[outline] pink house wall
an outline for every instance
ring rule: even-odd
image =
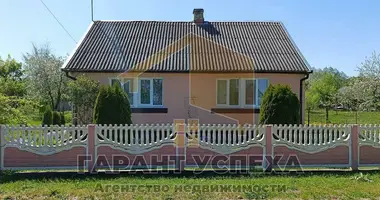
[[[268,73],[208,73],[210,74],[202,73],[143,73],[138,77],[156,77],[163,78],[163,101],[164,107],[168,108],[168,113],[133,113],[132,116],[133,123],[141,124],[164,123],[172,123],[174,119],[178,119],[199,118],[202,124],[233,124],[258,123],[259,117],[259,113],[211,113],[211,108],[217,108],[216,103],[216,83],[217,79],[230,78],[261,78],[268,79],[270,84],[274,85],[279,84],[285,84],[290,86],[295,94],[299,95],[300,79],[305,76],[302,74]],[[86,73],[86,75],[98,81],[102,84],[110,84],[110,79],[118,77],[121,73]],[[80,73],[71,73],[76,77]]]

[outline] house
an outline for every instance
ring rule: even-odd
[[[233,124],[258,123],[262,96],[269,84],[287,84],[300,98],[302,122],[304,118],[304,81],[311,72],[308,64],[281,22],[211,22],[204,19],[204,9],[194,9],[193,13],[194,21],[94,21],[90,26],[82,39],[62,68],[70,78],[74,78],[79,75],[84,74],[104,84],[120,84],[128,94],[132,107],[132,119],[134,123],[172,123],[174,119],[199,119],[202,124]]]

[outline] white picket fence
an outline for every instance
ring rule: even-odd
[[[87,138],[88,130],[87,126],[20,126],[14,126],[6,125],[2,126],[1,133],[1,148],[12,147],[16,147],[20,149],[29,151],[38,154],[43,155],[47,155],[52,154],[78,146],[87,146]]]
[[[316,126],[298,125],[275,125],[273,129],[273,145],[276,146],[282,145],[302,151],[309,153],[315,153],[326,150],[326,149],[335,147],[339,145],[343,145],[348,146],[350,141],[351,127],[347,125],[320,125]]]

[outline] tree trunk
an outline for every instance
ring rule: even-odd
[[[325,107],[325,113],[326,111],[325,119],[325,123],[328,123],[329,121],[329,107]]]
[[[355,119],[356,123],[355,121],[356,125],[358,122],[358,111],[356,110]]]
[[[58,92],[56,103],[54,107],[55,110],[58,110],[59,105],[61,101],[61,94],[62,93]]]

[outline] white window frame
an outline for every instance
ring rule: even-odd
[[[133,85],[137,84],[137,91],[134,91],[133,90],[133,88],[130,88],[133,92],[133,106],[132,104],[129,106],[136,108],[143,108],[160,107],[164,107],[164,81],[162,77],[133,78],[119,78],[115,77],[113,78],[109,78],[109,85],[112,85],[112,80],[117,79],[119,80],[122,86],[123,92],[124,90],[124,84],[131,81],[135,82],[133,84]],[[153,105],[153,79],[158,79],[162,80],[162,105]],[[141,86],[140,81],[142,80],[150,80],[150,104],[141,104]]]
[[[258,95],[259,85],[259,80],[267,80],[267,87],[269,87],[269,79],[265,78],[224,78],[220,79],[216,79],[216,105],[217,107],[226,108],[260,108]],[[239,104],[237,105],[229,105],[229,101],[230,81],[232,79],[238,79],[239,81]],[[248,104],[246,104],[246,80],[253,80],[255,83],[255,89],[254,93],[255,97],[255,103],[254,105]],[[227,95],[226,104],[218,104],[218,81],[221,81],[219,80],[223,80],[227,81]]]
[[[139,78],[138,81],[138,89],[137,93],[138,99],[137,104],[138,102],[138,107],[163,107],[164,105],[164,82],[162,77],[153,77],[151,78]],[[153,105],[153,81],[154,79],[158,79],[162,80],[162,105]],[[150,80],[150,104],[142,104],[141,101],[141,80]]]
[[[224,78],[222,79],[217,79],[216,82],[216,103],[217,107],[227,107],[236,108],[240,107],[241,95],[241,82],[239,78]],[[230,80],[234,80],[232,79],[237,79],[239,82],[239,101],[238,105],[230,105]],[[226,104],[219,104],[218,101],[218,81],[227,81],[227,87],[226,100]]]

